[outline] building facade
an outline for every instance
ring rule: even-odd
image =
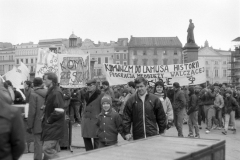
[[[114,48],[113,59],[113,63],[115,64],[119,64],[128,65],[128,38],[119,38],[117,42],[117,43]]]
[[[6,72],[10,71],[13,67],[14,65],[15,67],[15,60],[14,62],[15,56],[15,50],[14,46],[9,48],[4,48],[1,50],[0,51],[0,75],[4,75]]]
[[[129,52],[128,60],[128,64],[133,65],[147,65],[145,66],[152,65],[164,65],[177,64],[182,63],[182,44],[178,38],[179,37],[132,37],[131,35],[131,37],[128,48]]]
[[[229,83],[231,82],[231,78],[229,77],[231,72],[230,70],[231,68],[231,63],[230,65],[231,59],[231,51],[227,51],[214,49],[211,47],[209,47],[208,43],[206,40],[204,47],[200,48],[198,53],[198,57],[199,59],[203,59],[205,62],[206,74],[207,80],[210,84],[219,83]]]
[[[94,78],[99,79],[97,80],[102,81],[106,79],[105,73],[103,71],[103,63],[113,63],[113,60],[114,48],[117,44],[114,42],[107,43],[105,42],[100,42],[97,44],[96,44],[92,41],[89,39],[85,39],[82,44],[81,47],[81,48],[85,53],[90,54],[90,58],[91,60],[95,60],[94,69]]]
[[[30,76],[31,80],[34,78],[36,67],[37,62],[38,48],[38,44],[34,44],[33,42],[28,42],[30,43],[24,43],[15,46],[15,64],[17,68],[20,64],[20,62],[23,62],[28,68],[30,72]]]
[[[44,49],[48,49],[52,52],[56,53],[57,54],[61,54],[64,49],[69,46],[69,40],[67,39],[61,38],[57,38],[59,39],[51,39],[39,40],[38,47]]]

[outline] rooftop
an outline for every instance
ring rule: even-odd
[[[132,37],[132,35],[129,43],[129,47],[182,47],[182,44],[178,38],[179,37]]]
[[[236,42],[240,41],[240,37],[238,37],[233,40],[231,41],[238,41]]]

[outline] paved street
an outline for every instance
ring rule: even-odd
[[[204,129],[200,130],[201,138],[210,139],[221,139],[226,140],[226,160],[235,160],[239,159],[240,155],[240,151],[239,147],[240,143],[240,120],[238,120],[236,121],[237,127],[237,134],[232,134],[232,131],[228,131],[228,135],[223,135],[220,130],[214,130],[209,134],[205,134],[205,130]],[[80,147],[84,147],[84,145],[83,141],[81,137],[80,127],[74,127],[73,130],[73,140],[72,145],[76,147],[73,147],[73,153],[72,153],[69,151],[61,151],[60,154],[61,157],[64,156],[77,153],[85,152],[85,149]],[[166,135],[169,136],[177,136],[177,132],[175,128],[172,128],[166,132]],[[33,153],[28,153],[30,154],[25,154],[19,159],[22,160],[32,160],[33,158]],[[186,125],[184,125],[184,129],[183,130],[184,136],[187,136],[188,134],[188,126]],[[122,143],[124,140],[119,135],[119,143]]]

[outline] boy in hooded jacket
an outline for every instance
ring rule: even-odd
[[[102,107],[102,112],[99,114],[98,119],[97,125],[99,128],[97,132],[97,136],[99,137],[99,148],[105,147],[117,144],[118,142],[118,133],[120,133],[125,140],[123,132],[122,120],[120,116],[112,107],[112,100],[110,96],[109,95],[105,95],[102,99],[101,101]]]

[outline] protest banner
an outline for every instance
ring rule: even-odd
[[[159,81],[163,81],[166,86],[172,86],[174,82],[179,82],[181,86],[190,85],[195,85],[203,83],[206,83],[205,64],[203,60],[198,60],[200,61],[196,61],[189,63],[182,64],[166,65],[147,66],[135,65],[130,65],[110,64],[104,63],[103,65],[103,69],[106,75],[106,79],[109,81],[110,85],[114,85],[125,84],[130,81],[132,81],[139,76],[141,76],[147,79],[148,80],[150,85],[154,85],[155,82]]]
[[[70,54],[66,54],[64,55],[62,54],[58,56],[58,58],[59,64],[58,62],[59,80],[60,86],[64,88],[76,88],[85,87],[86,81],[89,80],[89,71],[90,69],[89,56],[88,54],[78,55]]]
[[[57,54],[54,53],[49,51],[50,50],[44,49],[39,49],[38,51],[38,55],[36,67],[35,77],[40,77],[42,78],[45,73],[52,72],[58,75],[58,59]]]

